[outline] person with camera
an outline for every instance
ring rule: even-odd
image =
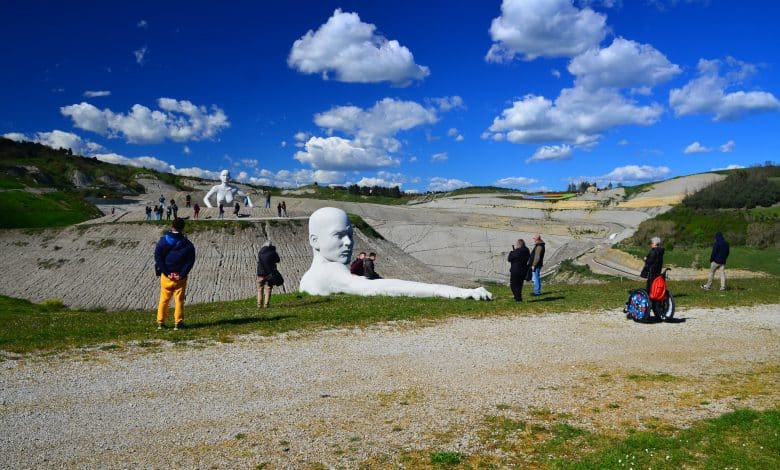
[[[276,265],[281,261],[275,247],[269,240],[264,243],[260,250],[258,255],[257,272],[257,308],[268,308],[270,301],[271,293],[273,286],[282,284],[281,274],[277,270]]]

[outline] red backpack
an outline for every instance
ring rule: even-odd
[[[651,285],[649,294],[649,298],[654,301],[663,301],[666,296],[667,287],[666,282],[663,276],[657,276],[653,281]]]

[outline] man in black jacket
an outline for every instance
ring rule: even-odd
[[[512,250],[508,256],[508,262],[510,262],[510,285],[514,298],[515,302],[522,302],[522,288],[529,268],[528,264],[530,256],[530,252],[523,239],[518,239],[517,244],[512,246]]]
[[[721,232],[715,232],[715,240],[710,257],[711,265],[707,283],[701,286],[705,290],[709,290],[713,282],[715,272],[720,268],[720,291],[726,291],[726,283],[725,266],[730,250],[729,244],[725,240]]]
[[[257,308],[268,308],[270,301],[271,292],[273,287],[270,281],[271,274],[277,269],[275,265],[281,261],[275,247],[270,241],[266,241],[259,251],[257,267]]]
[[[174,331],[184,327],[183,319],[185,294],[188,275],[195,262],[195,249],[193,245],[182,232],[185,225],[184,219],[176,218],[172,223],[170,231],[165,233],[157,243],[154,254],[156,272],[161,281],[161,288],[157,314],[158,329],[164,328],[164,323],[172,296],[175,303],[174,317],[175,321]]]

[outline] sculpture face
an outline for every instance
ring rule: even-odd
[[[340,209],[332,208],[322,208],[314,212],[309,221],[310,243],[315,252],[319,253],[325,260],[343,264],[347,264],[351,258],[353,242],[353,229],[345,212]]]
[[[228,183],[230,179],[230,175],[228,170],[223,170],[220,174],[220,179],[224,185]]]

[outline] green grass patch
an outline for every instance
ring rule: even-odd
[[[756,248],[740,246],[732,247],[726,266],[728,278],[728,269],[742,269],[757,272],[762,272],[780,277],[780,249],[772,248]],[[711,247],[675,247],[671,249],[666,249],[664,255],[664,261],[666,265],[688,268],[709,268],[710,262]],[[622,245],[618,245],[617,248],[641,259],[648,254],[648,248]]]
[[[463,468],[617,469],[717,469],[734,468],[757,469],[780,468],[780,411],[776,409],[764,411],[741,409],[716,418],[699,421],[684,430],[668,426],[652,426],[652,430],[642,431],[624,428],[625,438],[616,437],[614,433],[594,432],[563,422],[530,425],[506,418],[489,417],[478,434],[482,451],[466,456],[452,453],[432,452],[430,461],[423,460],[426,454],[423,450],[405,453],[397,459],[407,468],[428,468],[425,464]],[[433,455],[440,456],[434,463]]]
[[[738,410],[713,419],[704,420],[686,429],[667,434],[656,432],[638,432],[619,442],[601,446],[587,455],[577,459],[555,459],[551,467],[564,469],[619,468],[642,468],[665,469],[694,468],[710,469],[721,468],[749,468],[759,469],[780,468],[780,410],[761,411]]]
[[[570,312],[574,315],[586,314],[601,309],[622,309],[628,290],[642,286],[643,282],[614,279],[602,284],[544,284],[544,294],[517,305],[508,287],[503,285],[486,285],[495,297],[491,302],[457,299],[396,297],[365,297],[348,295],[314,296],[295,293],[274,295],[271,310],[257,310],[255,298],[232,301],[186,305],[185,320],[190,328],[175,332],[169,329],[158,332],[154,327],[156,311],[150,310],[114,311],[61,309],[54,311],[49,307],[7,297],[0,297],[0,350],[20,353],[99,345],[104,343],[121,344],[131,341],[180,341],[193,340],[230,342],[235,335],[250,333],[269,335],[295,330],[309,331],[325,328],[361,327],[388,321],[436,321],[455,316],[478,317],[497,315],[528,315]],[[700,281],[672,281],[669,286],[678,304],[677,318],[685,318],[685,308],[696,307],[719,308],[780,303],[777,277],[750,279],[734,279],[729,282],[729,290],[723,294],[704,291],[699,287]]]
[[[462,454],[455,452],[433,452],[430,457],[430,464],[437,466],[454,466],[460,464],[463,458]]]
[[[86,202],[78,195],[66,192],[54,192],[39,194],[12,190],[0,192],[0,205],[5,213],[0,220],[0,228],[60,227],[74,224],[102,216],[102,212],[93,205]]]

